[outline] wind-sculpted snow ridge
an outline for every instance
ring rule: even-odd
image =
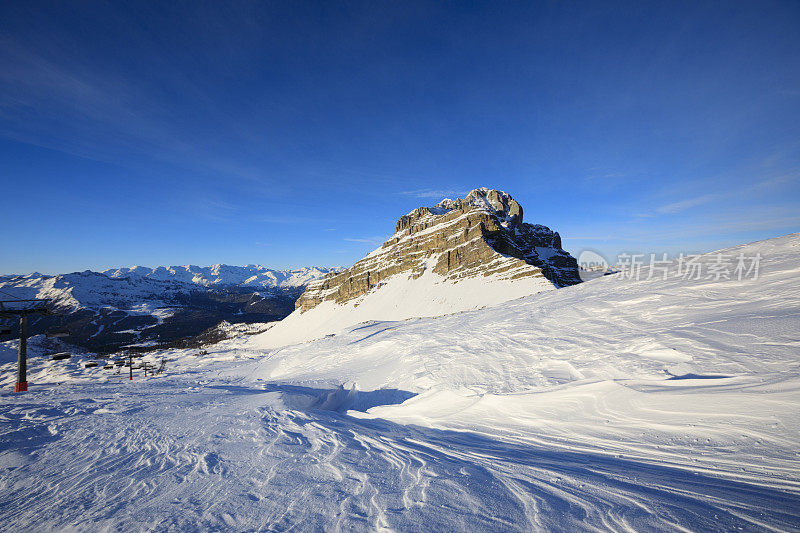
[[[8,530],[155,530],[539,531],[793,531],[800,525],[800,358],[800,233],[725,250],[722,254],[762,256],[758,278],[624,280],[618,275],[489,307],[446,316],[360,323],[315,341],[273,349],[259,349],[258,335],[222,341],[199,357],[196,350],[158,351],[145,358],[168,358],[167,373],[147,380],[94,368],[59,385],[31,382],[30,393],[14,395],[5,387],[0,399],[0,519]],[[54,364],[47,379],[56,380],[60,370]]]
[[[433,207],[421,207],[400,218],[393,236],[380,247],[352,266],[310,283],[296,303],[296,312],[261,337],[262,347],[272,347],[315,339],[365,320],[398,320],[418,316],[435,316],[493,305],[524,296],[580,283],[577,261],[562,249],[560,235],[543,225],[523,223],[522,206],[505,192],[480,187],[459,200],[446,199]]]

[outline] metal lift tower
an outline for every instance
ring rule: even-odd
[[[15,392],[20,392],[27,391],[27,317],[34,314],[41,315],[45,315],[52,314],[48,308],[49,300],[42,299],[0,301],[0,318],[12,318],[19,317],[20,323],[19,328],[20,336],[19,340],[17,381],[15,385]]]

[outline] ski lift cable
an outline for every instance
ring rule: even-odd
[[[4,294],[14,299],[15,300],[21,301],[23,300],[7,292],[0,290],[0,293]]]
[[[65,318],[63,312],[60,315],[60,326],[51,329],[46,332],[46,336],[49,338],[55,338],[66,337],[70,335],[70,331],[65,325]]]

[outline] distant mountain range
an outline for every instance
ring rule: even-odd
[[[139,267],[112,269],[101,272],[87,271],[51,276],[39,274],[0,276],[0,288],[3,300],[42,298],[50,299],[60,316],[32,317],[29,324],[30,335],[34,335],[62,325],[71,331],[65,341],[93,351],[113,351],[128,345],[155,345],[187,340],[224,320],[232,323],[247,322],[268,322],[282,319],[294,309],[294,302],[308,283],[338,269],[311,267],[289,270],[275,270],[256,265],[239,266],[217,265],[206,267],[189,265],[154,268]],[[12,334],[2,339],[16,338],[18,329],[12,323]]]
[[[207,267],[202,267],[191,265],[150,268],[139,266],[106,270],[101,273],[113,279],[122,278],[137,279],[141,278],[164,281],[176,281],[206,286],[237,286],[267,289],[276,288],[290,288],[303,287],[311,281],[320,278],[329,272],[340,270],[321,267],[308,267],[291,270],[276,270],[257,265],[237,266],[218,264]]]

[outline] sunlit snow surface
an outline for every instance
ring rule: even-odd
[[[432,318],[363,323],[319,340],[277,349],[260,348],[258,335],[225,341],[198,358],[193,350],[154,353],[149,360],[170,359],[167,375],[128,382],[124,373],[49,363],[27,394],[2,393],[0,451],[0,517],[5,528],[29,530],[211,530],[374,530],[379,529],[443,531],[522,530],[798,530],[800,522],[800,234],[731,249],[725,253],[763,254],[759,279],[707,281],[678,279],[625,282],[612,276],[478,310]]]

